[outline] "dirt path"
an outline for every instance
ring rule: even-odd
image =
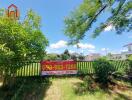
[[[46,93],[46,95],[44,99],[45,100],[64,100],[64,96],[63,98],[64,94],[64,90],[67,90],[65,89],[69,90],[72,86],[72,85],[76,83],[80,82],[82,81],[76,78],[67,78],[63,79],[65,78],[61,79],[57,78],[59,79],[54,79],[52,80],[52,84],[49,88]],[[71,92],[70,90],[69,92]]]
[[[53,82],[52,80],[52,84],[48,90],[47,89],[45,100],[54,100],[52,99],[60,100],[61,98],[61,87],[60,89],[61,82],[58,83],[58,80],[54,80]]]

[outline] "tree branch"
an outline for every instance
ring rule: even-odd
[[[91,25],[95,19],[96,19],[99,14],[101,14],[101,12],[105,10],[105,9],[108,5],[107,4],[105,5],[101,8],[97,14],[95,14],[95,15],[92,19],[89,24],[90,27]]]

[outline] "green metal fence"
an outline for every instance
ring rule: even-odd
[[[40,76],[41,74],[41,67],[40,62],[20,62],[16,65],[19,66],[23,65],[23,67],[21,67],[17,70],[16,75],[17,76]],[[94,73],[94,69],[93,67],[94,61],[77,61],[77,64],[78,74],[90,74]],[[110,61],[111,64],[113,64],[117,71],[122,72],[126,71],[125,70],[128,66],[128,62],[126,61]]]
[[[83,61],[78,61],[77,64],[77,68],[79,73],[82,74],[90,74],[94,73],[94,70],[93,65],[94,61],[88,61],[90,62],[86,61],[85,62]]]
[[[40,70],[41,67],[39,62],[23,62],[25,63],[24,66],[17,70],[16,76],[40,76],[40,75],[41,71],[40,73],[41,69]]]
[[[86,61],[78,61],[77,63],[77,67],[80,74],[90,74],[94,73],[94,65],[95,61],[88,61],[90,62]],[[125,72],[126,69],[129,65],[127,61],[109,61],[112,65],[113,63],[113,65],[116,70],[117,71],[122,73]]]

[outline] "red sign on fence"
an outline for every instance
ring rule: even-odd
[[[77,70],[76,61],[41,61],[41,74],[44,75],[57,75],[72,74],[77,74]]]

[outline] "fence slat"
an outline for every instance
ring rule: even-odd
[[[11,65],[11,63],[8,65],[12,67],[11,68],[8,73],[9,75],[13,75],[14,74],[12,70],[13,70],[13,66],[14,68],[15,70],[15,66],[16,67],[20,68],[16,71],[15,75],[16,73],[16,76],[21,76],[19,77],[24,76],[40,76],[41,74],[41,67],[39,62],[18,62],[17,65]],[[94,69],[94,61],[77,61],[77,68],[78,72],[81,72],[81,74],[91,74],[95,72]],[[114,68],[118,71],[120,72],[121,70],[121,72],[125,71],[125,70],[128,66],[128,61],[109,61],[112,65],[113,63]]]

